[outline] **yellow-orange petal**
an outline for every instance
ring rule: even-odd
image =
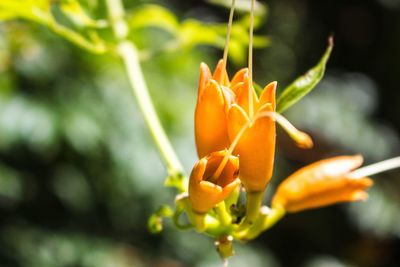
[[[259,102],[259,107],[261,107],[269,102],[272,106],[274,112],[276,107],[275,99],[277,84],[277,83],[278,82],[274,81],[265,86],[263,90],[260,95]]]
[[[275,121],[270,117],[263,117],[258,119],[246,130],[244,132],[233,153],[238,156],[240,160],[240,173],[239,177],[248,192],[257,192],[264,191],[272,175],[275,150]],[[232,105],[228,117],[228,132],[230,140],[234,140],[236,136],[242,128],[249,120],[244,110],[237,105]],[[269,112],[273,110],[271,105],[267,105],[263,111]]]
[[[229,78],[226,69],[226,63],[225,65],[223,59],[220,59],[219,62],[218,62],[213,75],[213,79],[218,82],[218,84],[228,87],[229,87],[230,81],[229,83]]]
[[[192,171],[189,182],[189,200],[194,211],[200,213],[206,213],[216,205],[227,198],[240,183],[240,181],[237,177],[239,168],[239,161],[237,157],[233,156],[229,156],[228,161],[219,177],[214,178],[213,175],[226,154],[226,151],[217,151],[199,160],[195,165]]]
[[[295,212],[307,209],[315,208],[342,202],[347,202],[365,199],[368,195],[363,191],[374,183],[371,179],[367,178],[356,179],[349,176],[350,172],[362,164],[362,156],[341,156],[328,159],[322,160],[302,168],[287,178],[278,188],[273,200],[273,206],[279,206],[290,212]]]
[[[249,114],[249,78],[247,73],[245,73],[244,77],[242,82],[236,83],[238,84],[231,89],[235,93],[236,97],[236,103],[247,113],[245,114]],[[253,99],[253,103],[258,103],[258,98],[256,93],[253,87],[252,87],[250,91],[251,91]]]
[[[214,151],[222,150],[230,146],[227,131],[227,122],[225,98],[221,88],[214,80],[210,80],[209,84],[204,89],[202,94],[198,99],[195,111],[195,138],[198,156],[201,158],[209,154]]]
[[[205,88],[209,82],[212,77],[211,72],[209,68],[206,64],[202,62],[200,65],[200,73],[198,91],[198,96],[199,98],[202,94]]]
[[[231,88],[235,87],[238,83],[244,82],[244,77],[248,75],[248,68],[242,68],[242,69],[237,72],[236,72],[231,81],[231,85],[230,83]]]

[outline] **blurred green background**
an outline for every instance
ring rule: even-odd
[[[192,231],[180,233],[168,220],[161,235],[151,235],[146,228],[147,218],[163,203],[173,204],[173,190],[164,188],[163,183],[166,173],[130,91],[124,70],[118,58],[107,55],[94,55],[69,43],[42,26],[21,20],[0,23],[0,266],[72,267],[193,266],[222,266],[211,240]],[[400,154],[400,65],[400,0],[292,0],[259,1],[266,6],[256,34],[268,37],[259,41],[264,48],[255,50],[255,80],[263,85],[276,79],[281,89],[316,63],[324,51],[329,34],[334,33],[335,47],[324,79],[313,92],[285,113],[293,123],[313,136],[316,147],[309,151],[297,149],[283,131],[279,131],[275,175],[267,199],[279,182],[296,169],[321,158],[342,154],[363,154],[368,164]],[[400,266],[400,170],[376,175],[368,202],[338,205],[287,216],[272,229],[248,244],[238,244],[230,266],[335,267],[347,266],[384,267]],[[189,42],[173,47],[170,34],[157,28],[139,27],[129,37],[144,51],[142,63],[147,81],[159,115],[188,172],[196,159],[193,132],[193,119],[199,64],[203,61],[213,66],[222,55],[220,38],[210,40],[214,47]],[[226,23],[229,9],[209,2],[189,0],[151,1],[132,1],[123,1],[134,21],[135,11],[143,4],[159,4],[172,12],[180,22],[193,18],[206,23]],[[239,35],[228,67],[231,74],[245,64],[244,48]],[[85,1],[93,17],[105,18],[103,1]],[[181,36],[199,35],[194,29]]]

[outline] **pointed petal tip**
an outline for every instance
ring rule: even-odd
[[[353,156],[352,156],[355,162],[359,163],[359,166],[363,164],[364,160],[363,156],[361,154],[357,154]]]
[[[239,178],[237,178],[223,188],[222,190],[225,191],[230,192],[238,186],[241,182]]]
[[[270,82],[267,86],[267,87],[272,86],[270,87],[276,88],[278,84],[278,82],[277,81],[274,81]]]
[[[360,182],[365,189],[370,187],[374,185],[374,181],[371,179],[367,177],[366,177],[362,179],[361,178]]]
[[[211,74],[211,72],[208,66],[205,62],[201,62],[200,65],[200,71],[204,73],[208,73]]]
[[[211,193],[221,193],[223,191],[222,187],[216,184],[212,183],[211,182],[202,180],[199,185],[205,191]]]

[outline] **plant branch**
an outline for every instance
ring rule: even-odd
[[[123,62],[128,76],[132,91],[137,100],[139,107],[156,145],[167,167],[168,172],[171,177],[178,177],[179,182],[172,184],[181,191],[185,190],[183,183],[183,168],[161,124],[157,115],[149,93],[139,61],[137,49],[131,41],[127,40],[127,36],[129,31],[128,25],[124,19],[125,13],[121,0],[106,0],[106,5],[108,10],[110,23],[117,41],[117,51]]]

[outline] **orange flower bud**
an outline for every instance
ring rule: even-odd
[[[217,67],[213,78],[207,64],[202,63],[200,67],[200,78],[197,102],[195,113],[195,137],[198,155],[201,158],[213,152],[225,149],[229,147],[229,142],[227,130],[227,122],[226,115],[231,99],[228,86],[229,80],[225,70],[222,70],[222,61],[220,61]],[[219,84],[217,80],[222,80],[223,84]]]
[[[275,112],[275,100],[276,82],[269,83],[258,98],[253,87],[249,88],[249,77],[247,68],[242,69],[236,73],[230,82],[222,60],[218,62],[213,78],[209,69],[205,64],[201,64],[198,97],[195,115],[195,132],[197,151],[200,158],[213,152],[225,149],[229,147],[243,127],[258,114],[262,112]],[[264,116],[255,120],[242,135],[236,146],[233,154],[240,157],[241,165],[240,178],[247,190],[251,192],[259,192],[265,189],[272,175],[275,149],[275,119],[270,116]],[[253,100],[249,103],[249,93],[251,93]],[[252,116],[250,110],[254,111]]]
[[[240,178],[245,187],[248,192],[257,192],[264,191],[272,176],[275,148],[275,140],[276,134],[274,118],[270,117],[257,118],[251,126],[244,132],[233,153],[239,156],[240,160]],[[251,120],[249,112],[248,100],[248,76],[244,75],[242,81],[233,90],[236,95],[237,101],[232,106],[229,111],[228,118],[228,133],[231,141],[234,139],[240,130],[247,122]],[[262,92],[259,99],[252,88],[256,115],[262,112],[275,112],[275,99],[276,81],[267,85]]]
[[[189,182],[189,198],[193,211],[200,213],[206,213],[216,205],[227,198],[240,182],[238,178],[239,162],[238,158],[234,156],[229,156],[226,164],[218,177],[213,177],[217,169],[224,158],[226,151],[218,151],[200,159],[193,168]]]
[[[369,195],[364,190],[373,185],[373,181],[367,177],[361,178],[356,178],[350,173],[362,164],[363,160],[362,156],[340,156],[319,161],[302,168],[294,173],[280,184],[274,197],[272,203],[273,207],[282,208],[290,212],[296,212],[308,209],[320,207],[342,202],[348,202],[361,200],[365,200]]]

